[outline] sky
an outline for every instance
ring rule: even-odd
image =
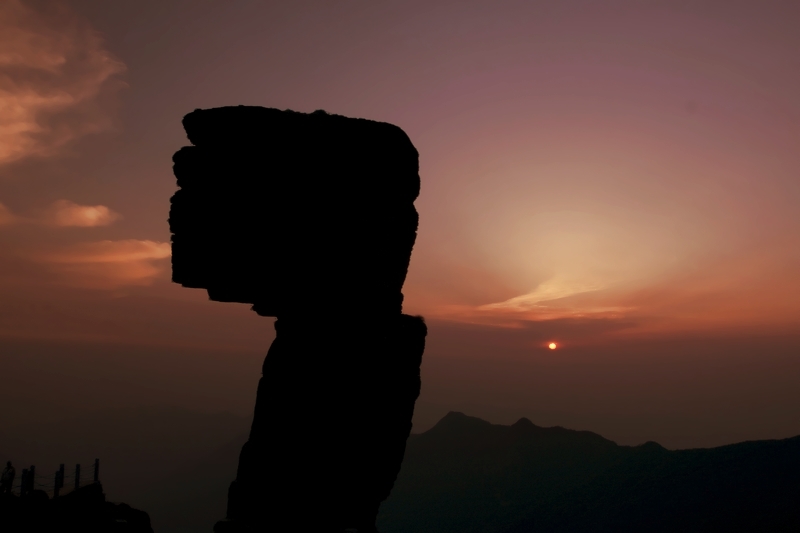
[[[176,191],[170,156],[188,143],[180,119],[194,109],[240,104],[332,113],[389,122],[404,129],[420,153],[419,233],[405,287],[405,312],[424,315],[430,328],[414,431],[426,430],[450,409],[508,424],[523,415],[535,423],[592,430],[626,445],[654,439],[669,447],[711,446],[749,439],[789,437],[800,433],[800,178],[800,44],[798,3],[777,1],[509,1],[341,2],[6,0],[0,4],[0,361],[4,361],[5,422],[89,414],[101,408],[155,405],[250,416],[260,362],[273,337],[271,319],[259,317],[244,305],[209,302],[205,293],[170,283],[169,198]],[[70,388],[80,378],[81,394]]]

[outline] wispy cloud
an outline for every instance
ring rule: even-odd
[[[38,12],[18,0],[4,0],[0,5],[0,165],[34,155],[50,155],[69,142],[84,135],[104,130],[112,125],[106,107],[107,97],[122,85],[115,76],[125,70],[125,66],[105,49],[102,39],[83,19],[60,4],[45,12]]]
[[[493,303],[475,304],[431,300],[427,307],[413,310],[429,317],[454,322],[518,329],[536,324],[544,331],[553,332],[555,323],[570,323],[585,329],[590,324],[604,324],[602,328],[588,329],[598,335],[631,336],[673,334],[679,332],[735,331],[739,332],[794,331],[800,323],[800,255],[795,237],[773,239],[739,250],[697,262],[692,266],[643,279],[634,278],[608,282],[588,274],[582,278],[567,273],[554,275],[538,284],[532,291],[510,298],[497,298]],[[577,335],[577,329],[569,335]]]
[[[113,289],[125,286],[149,285],[163,272],[164,266],[161,260],[168,258],[171,254],[170,243],[147,240],[128,239],[114,241],[110,240],[80,243],[51,252],[40,254],[35,259],[48,265],[51,270],[56,273],[63,284],[81,288]]]
[[[595,282],[575,281],[556,277],[543,282],[532,292],[509,299],[505,301],[481,306],[477,309],[484,311],[498,311],[531,312],[553,307],[553,303],[572,296],[595,292],[605,288],[603,284]]]
[[[106,206],[102,205],[96,205],[92,206],[80,205],[64,199],[54,202],[48,211],[42,216],[42,221],[47,224],[60,227],[67,227],[71,226],[84,227],[106,226],[121,218],[121,215],[115,212]]]
[[[58,227],[91,227],[106,226],[121,218],[120,214],[103,205],[82,205],[63,199],[55,201],[48,209],[38,211],[28,217],[16,214],[0,203],[0,226],[7,226],[18,223],[22,223]]]

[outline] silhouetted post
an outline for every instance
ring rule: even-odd
[[[54,489],[54,493],[53,497],[54,499],[58,497],[61,489],[64,483],[65,464],[60,464],[59,470],[56,471],[55,476]]]
[[[99,479],[99,458],[96,458],[94,462],[94,468],[93,481],[94,483],[98,483]]]
[[[75,469],[74,488],[75,490],[79,489],[80,485],[80,464],[76,464]]]
[[[22,474],[20,486],[20,496],[25,496],[31,493],[34,489],[35,470],[35,466],[32,465],[29,469],[23,469]]]
[[[27,484],[28,474],[28,469],[23,469],[22,472],[20,480],[20,497],[22,497],[26,495]]]

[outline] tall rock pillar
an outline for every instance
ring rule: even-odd
[[[173,281],[187,287],[206,289],[211,300],[248,303],[261,316],[276,317],[276,337],[264,362],[249,439],[242,449],[237,475],[230,487],[227,518],[214,528],[218,531],[265,531],[374,532],[378,506],[388,496],[401,464],[420,385],[419,370],[427,331],[423,319],[402,314],[402,291],[419,220],[413,203],[419,193],[418,154],[405,133],[395,125],[316,112],[307,114],[265,108],[240,106],[193,111],[182,122],[192,144],[174,154],[174,172],[180,188],[173,197],[171,211]]]

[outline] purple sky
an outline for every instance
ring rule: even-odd
[[[340,2],[85,1],[51,2],[7,0],[0,9],[0,345],[19,373],[44,371],[29,361],[60,350],[75,370],[90,363],[74,354],[114,352],[135,368],[121,385],[80,401],[64,400],[57,386],[6,416],[20,418],[54,410],[89,411],[100,401],[115,405],[156,403],[249,413],[258,365],[272,337],[271,324],[242,305],[208,302],[205,293],[170,284],[167,210],[175,185],[169,157],[187,142],[180,121],[192,109],[241,104],[335,113],[390,122],[405,129],[421,154],[420,231],[406,286],[406,312],[425,314],[431,327],[416,429],[424,429],[449,410],[456,409],[504,423],[525,415],[536,423],[590,429],[629,444],[653,438],[669,446],[713,445],[748,438],[784,437],[800,433],[800,238],[800,150],[800,35],[796,30],[800,5],[778,1]],[[170,353],[188,369],[175,374],[154,364],[151,353]],[[220,371],[228,376],[217,393],[208,392]]]

